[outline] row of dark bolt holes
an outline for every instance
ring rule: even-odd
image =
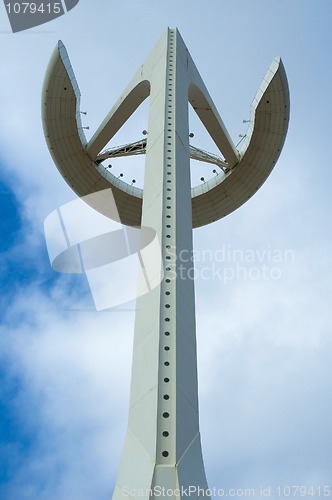
[[[169,436],[169,432],[164,430],[162,434],[165,438]],[[163,457],[168,457],[169,453],[167,450],[162,452]],[[164,411],[163,416],[165,418],[169,418],[169,413]],[[162,397],[166,400],[169,400],[169,395],[166,394]],[[169,345],[164,347],[165,351],[169,351],[170,349]],[[169,382],[169,378],[165,377],[163,382],[168,383]],[[170,335],[170,331],[166,331],[164,335],[168,336]],[[165,366],[169,366],[170,362],[166,361],[164,363]],[[165,322],[170,322],[170,318],[165,318]],[[165,307],[169,309],[171,304],[166,304]],[[171,225],[167,224],[166,227],[167,229],[171,228]],[[165,271],[169,271],[172,269],[168,266]],[[168,195],[167,199],[169,202],[172,198]],[[172,236],[167,233],[166,238],[170,238]],[[171,179],[167,179],[167,183],[171,183]],[[167,188],[167,192],[171,192],[171,188]],[[171,217],[170,215],[166,215],[166,218],[170,219]],[[170,260],[171,256],[166,256],[166,259]],[[166,279],[166,283],[170,283],[170,279]],[[170,291],[166,291],[166,295],[170,295]],[[170,59],[172,59],[172,49],[170,55]],[[169,97],[172,97],[172,93],[168,93]],[[167,209],[172,209],[168,204]],[[168,149],[168,153],[172,153],[170,149]],[[171,167],[171,164],[167,164],[168,167]],[[171,172],[167,172],[168,175],[171,175]],[[170,248],[170,245],[167,245],[166,248]],[[171,160],[171,156],[166,159]],[[173,44],[171,41],[170,43],[171,47]],[[171,114],[171,111],[168,111],[168,114]],[[171,132],[171,129],[168,129],[168,132]],[[168,135],[168,139],[172,138]],[[173,84],[169,83],[170,87]],[[170,83],[172,80],[170,77]],[[169,88],[169,92],[172,90]],[[172,125],[169,122],[168,125]],[[169,142],[168,145],[172,145]],[[171,99],[168,100],[171,102]],[[168,118],[171,120],[171,117]]]

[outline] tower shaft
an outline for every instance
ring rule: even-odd
[[[148,142],[146,160],[142,217],[142,226],[153,228],[157,233],[161,246],[163,274],[160,284],[148,293],[137,299],[130,402],[128,429],[114,498],[121,498],[125,487],[135,491],[142,490],[146,492],[145,498],[154,498],[154,488],[164,488],[175,491],[173,498],[181,498],[178,489],[192,487],[207,489],[202,456],[199,429],[198,406],[194,284],[192,273],[192,223],[188,113],[187,50],[177,30],[169,30],[154,50],[154,57],[151,78]],[[193,493],[192,498],[199,496]]]

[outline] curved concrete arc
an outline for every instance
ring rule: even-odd
[[[158,45],[137,72],[127,88],[88,143],[85,138],[80,119],[79,106],[80,92],[64,45],[60,41],[50,61],[43,89],[43,120],[46,139],[55,162],[67,182],[80,197],[111,187],[123,224],[138,227],[141,223],[143,191],[118,179],[95,161],[97,155],[139,106],[150,94],[151,81],[158,67]],[[226,176],[222,172],[202,185],[192,188],[193,228],[199,227],[215,221],[231,213],[253,196],[269,175],[278,159],[286,136],[289,119],[289,94],[286,74],[281,60],[277,58],[273,61],[254,99],[252,106],[250,124],[241,151],[237,152],[210,96],[193,62],[188,53],[188,99],[230,167]],[[112,217],[105,206],[94,207],[105,215]]]
[[[42,95],[42,118],[45,137],[53,159],[59,171],[69,185],[79,197],[82,197],[111,188],[123,224],[136,227],[140,226],[141,222],[142,200],[142,190],[128,184],[117,178],[110,172],[92,160],[85,149],[87,143],[81,122],[80,107],[80,91],[64,44],[60,40],[50,60],[45,77]],[[92,207],[107,217],[114,218],[115,214],[111,211],[106,197],[101,196],[96,198],[99,202]],[[129,106],[135,98],[134,91],[128,100]],[[143,84],[137,88],[137,92],[143,88]],[[89,203],[90,198],[85,198]]]

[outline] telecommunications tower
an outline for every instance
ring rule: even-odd
[[[121,221],[126,226],[152,228],[159,240],[161,252],[161,272],[150,277],[151,287],[147,294],[138,294],[136,315],[128,427],[113,498],[122,499],[125,487],[146,499],[155,498],[156,487],[174,491],[173,499],[182,497],[181,489],[191,487],[191,498],[202,497],[207,485],[203,462],[199,428],[194,283],[188,271],[192,264],[188,258],[184,263],[179,256],[192,251],[192,229],[211,223],[229,214],[246,202],[261,186],[275,165],[284,143],[289,121],[289,94],[286,76],[281,60],[277,57],[271,64],[252,104],[248,130],[239,151],[234,145],[194,63],[177,29],[168,29],[137,72],[90,141],[85,138],[80,120],[79,89],[64,45],[59,41],[49,64],[43,91],[43,121],[46,140],[56,165],[67,182],[80,197],[100,192],[94,208],[111,218],[115,215],[109,207],[106,193],[111,189]],[[150,101],[147,137],[142,141],[105,151],[103,149],[136,109],[149,95]],[[102,165],[103,159],[140,153],[146,154],[144,185],[142,190],[116,177]],[[189,145],[188,101],[220,151],[220,158]],[[218,175],[198,186],[191,188],[190,171],[190,157],[214,164]]]

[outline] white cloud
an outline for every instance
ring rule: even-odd
[[[21,379],[21,388],[16,397],[16,418],[20,420],[23,431],[32,434],[33,440],[32,445],[20,451],[19,464],[11,479],[11,491],[16,493],[16,498],[45,498],[82,499],[105,494],[111,490],[123,440],[128,399],[133,319],[133,313],[115,311],[102,314],[85,311],[67,311],[68,292],[63,296],[57,291],[49,297],[30,287],[19,295],[11,307],[11,317],[16,319],[16,326],[9,329],[3,326],[1,333],[2,351],[11,362],[11,373]],[[31,493],[24,493],[28,487]]]

